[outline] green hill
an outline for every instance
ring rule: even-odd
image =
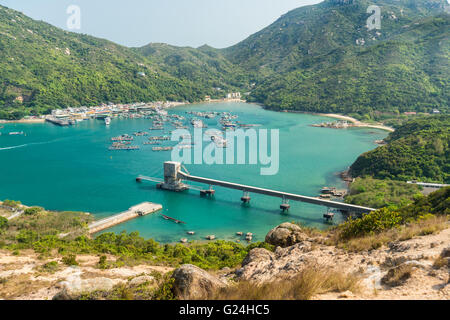
[[[164,100],[181,100],[198,101],[209,95],[214,98],[224,97],[227,92],[237,90],[249,94],[248,100],[260,103],[271,109],[286,109],[317,112],[336,112],[362,116],[383,112],[395,114],[406,111],[430,112],[434,107],[447,114],[449,102],[450,49],[449,44],[449,15],[444,12],[446,0],[328,0],[319,4],[298,8],[284,15],[271,25],[234,46],[220,50],[205,46],[199,48],[177,47],[164,44],[150,44],[141,48],[127,48],[102,39],[64,31],[45,23],[33,20],[13,10],[0,6],[0,57],[2,65],[0,72],[0,118],[17,118],[27,113],[36,114],[60,107],[98,104],[104,102],[126,102]],[[381,7],[382,25],[380,30],[368,30],[366,22],[371,13],[367,13],[367,7],[375,4]]]
[[[220,50],[210,47],[206,45],[199,48],[183,47],[177,47],[166,44],[152,43],[148,45],[135,50],[146,57],[152,62],[160,67],[164,71],[180,79],[200,84],[204,87],[209,88],[216,88],[211,95],[214,97],[224,97],[227,90],[233,90],[246,87],[249,81],[249,77],[246,72],[242,68],[226,59]]]
[[[195,83],[180,80],[160,70],[158,66],[152,63],[131,49],[100,39],[85,35],[67,32],[43,22],[35,21],[16,11],[0,6],[0,59],[1,63],[0,74],[0,118],[19,117],[25,113],[38,114],[56,107],[91,105],[107,102],[128,102],[166,100],[198,100],[204,97],[206,90]],[[8,114],[9,110],[15,110],[15,114]]]
[[[354,1],[349,4],[337,4],[332,0],[317,5],[302,7],[287,13],[273,24],[242,42],[224,51],[229,60],[260,76],[249,100],[259,102],[272,109],[289,109],[305,111],[367,114],[375,111],[395,113],[407,111],[419,111],[428,112],[435,108],[447,111],[449,102],[449,60],[450,56],[449,39],[449,15],[443,11],[445,1]],[[369,16],[367,9],[371,3],[381,7],[382,25],[380,30],[367,30],[366,21]]]
[[[410,121],[400,127],[386,139],[387,145],[378,148],[374,150],[361,155],[350,168],[350,174],[355,177],[364,176],[371,176],[378,179],[411,180],[415,180],[450,183],[450,151],[449,147],[450,135],[450,115],[443,115],[441,116],[425,117]]]

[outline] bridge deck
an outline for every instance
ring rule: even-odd
[[[297,201],[334,208],[342,210],[360,213],[368,213],[376,209],[333,201],[326,200],[305,196],[289,193],[256,187],[246,185],[223,181],[200,177],[190,175],[181,171],[177,172],[181,178],[185,180],[228,188],[253,193],[282,198],[289,200]]]

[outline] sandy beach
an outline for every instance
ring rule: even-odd
[[[352,123],[354,128],[355,127],[363,127],[379,129],[391,132],[394,132],[395,130],[394,128],[382,125],[383,124],[371,124],[362,122],[354,118],[347,116],[336,114],[324,114],[320,113],[316,115],[319,115],[329,117],[342,120],[345,120]]]

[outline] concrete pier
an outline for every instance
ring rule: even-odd
[[[93,234],[99,232],[130,220],[156,212],[162,209],[162,205],[149,202],[145,202],[138,205],[132,207],[128,210],[122,213],[92,223],[88,226],[89,230],[89,234]]]

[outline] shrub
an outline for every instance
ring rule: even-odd
[[[6,218],[2,217],[0,217],[0,231],[3,230],[7,229],[8,227],[8,220]]]
[[[58,262],[54,261],[51,261],[47,263],[43,265],[42,264],[41,270],[45,272],[53,273],[57,271],[59,269]]]
[[[386,285],[393,287],[402,285],[403,284],[411,277],[413,270],[413,266],[409,264],[403,264],[399,266],[391,269],[390,269],[386,275],[381,279],[381,282]]]
[[[393,228],[400,225],[402,221],[402,218],[398,212],[387,208],[383,208],[365,215],[361,218],[355,219],[351,219],[344,223],[338,228],[341,239],[349,239],[357,237],[366,235],[379,233],[385,230]]]
[[[18,208],[21,204],[21,202],[19,201],[8,200],[4,200],[3,203],[3,205],[11,208]]]
[[[109,265],[107,261],[107,257],[105,255],[101,255],[99,259],[98,266],[101,269],[108,269],[109,267]]]
[[[24,214],[27,215],[36,215],[43,211],[45,209],[38,207],[34,207],[30,208],[26,208],[28,209],[24,210]]]
[[[77,266],[79,265],[77,261],[76,260],[76,255],[72,254],[70,254],[62,258],[62,262],[68,266]]]

